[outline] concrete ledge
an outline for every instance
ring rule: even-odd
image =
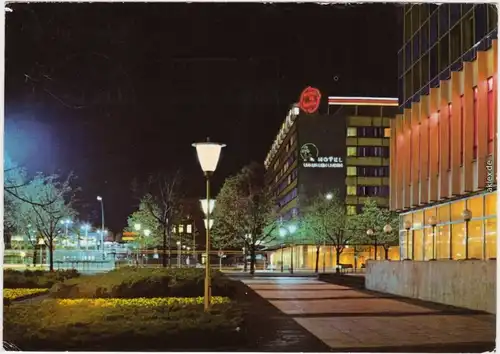
[[[436,261],[369,261],[367,265],[365,280],[366,289],[407,297],[491,313],[496,313],[496,260],[479,260],[457,261],[442,260]]]

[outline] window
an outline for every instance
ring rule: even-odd
[[[478,91],[477,87],[474,87],[473,90],[473,159],[477,159],[478,155],[478,110],[477,99]]]
[[[357,175],[357,171],[356,167],[352,166],[348,166],[347,169],[347,176],[355,176]]]
[[[347,205],[346,207],[346,211],[347,215],[356,215],[356,206],[354,205]]]
[[[350,137],[356,137],[357,135],[357,128],[355,127],[348,127],[347,130],[347,136]]]
[[[485,4],[476,4],[474,11],[475,19],[475,33],[478,39],[483,38],[487,33],[487,5]]]
[[[449,30],[449,10],[450,4],[443,4],[438,8],[439,16],[439,34],[442,35]]]
[[[493,103],[494,98],[493,93],[493,79],[491,76],[488,80],[487,106],[488,124],[487,128],[488,132],[488,154],[493,154],[494,144],[494,137],[495,133],[494,128],[494,113],[493,109],[494,101]]]
[[[446,35],[442,37],[439,43],[439,60],[440,58],[439,72],[440,72],[446,69],[450,64],[449,59],[450,59],[449,52],[449,34],[446,34]]]
[[[184,231],[184,225],[179,225],[178,228],[179,233],[183,233]]]
[[[389,138],[390,138],[391,134],[391,128],[385,128],[384,131],[384,137]]]
[[[352,196],[357,195],[357,193],[356,186],[347,186],[347,195],[351,195]]]
[[[439,47],[440,46],[436,45],[431,49],[430,54],[430,77],[431,79],[437,76],[439,71],[439,62],[438,53]]]
[[[437,42],[438,34],[438,13],[437,11],[433,13],[430,20],[430,46]]]
[[[490,32],[494,30],[494,29],[498,27],[498,20],[497,7],[494,5],[487,5],[488,9],[488,32]]]
[[[452,117],[452,107],[451,103],[448,103],[448,123],[447,127],[448,145],[448,156],[447,169],[451,171],[451,165],[452,147],[452,137],[451,133]]]
[[[461,166],[463,165],[464,157],[464,107],[464,99],[463,95],[461,95],[460,100],[460,162]]]
[[[437,134],[438,134],[437,139],[437,170],[439,171],[440,166],[441,162],[441,131],[440,116],[440,112],[439,110],[436,114]]]
[[[486,250],[485,259],[496,258],[497,254],[497,225],[496,221],[497,221],[496,217],[494,218],[490,218],[485,220],[485,228]]]
[[[450,56],[451,58],[450,63],[454,63],[460,56],[463,52],[462,53],[461,42],[461,28],[460,24],[457,24],[452,30],[450,34]]]
[[[464,46],[463,51],[465,52],[471,49],[475,43],[474,42],[474,21],[473,12],[470,12],[462,21],[462,28],[463,44]]]
[[[357,156],[356,151],[357,153],[356,149],[357,151],[356,147],[347,147],[347,156]]]

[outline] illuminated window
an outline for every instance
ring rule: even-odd
[[[176,228],[177,230],[176,226],[173,226],[172,229],[172,233],[175,234],[176,234],[176,230],[177,232]]]
[[[354,205],[347,205],[346,211],[347,215],[356,215],[356,206]]]
[[[391,134],[391,128],[385,128],[384,131],[384,137],[389,138],[390,138]]]
[[[462,199],[461,201],[456,201],[452,203],[451,204],[451,221],[463,221],[462,212],[464,211],[465,207],[465,203]],[[473,217],[477,216],[478,215],[473,215]]]
[[[460,164],[463,165],[464,156],[464,99],[463,95],[461,96],[460,97]]]
[[[441,225],[436,227],[436,259],[449,259],[449,234],[450,226],[448,225]]]
[[[357,174],[357,168],[353,166],[348,166],[347,169],[347,176],[356,176]]]
[[[483,247],[483,235],[482,228],[483,220],[475,220],[470,222],[469,221],[468,230],[468,257],[473,258],[482,259]]]
[[[441,132],[440,115],[440,111],[438,111],[436,115],[437,125],[437,168],[438,172],[440,167],[441,161]]]
[[[497,224],[496,226],[497,219],[495,218],[485,219],[485,227],[486,251],[485,258],[487,259],[492,258],[496,258],[497,252]]]
[[[450,225],[451,227],[452,251],[452,259],[465,259],[465,223],[454,224]]]
[[[347,130],[347,136],[350,137],[356,137],[357,135],[357,128],[355,127],[348,127]]]
[[[448,143],[448,162],[447,166],[448,170],[451,170],[451,166],[452,146],[452,137],[451,133],[452,119],[452,106],[450,102],[448,105],[448,123],[447,127]]]
[[[494,134],[495,136],[494,123],[495,125],[494,109],[493,82],[493,78],[489,78],[488,81],[487,105],[488,125],[488,154],[492,154],[494,147]]]
[[[497,211],[496,208],[497,197],[496,193],[490,193],[492,194],[487,194],[485,197],[485,216],[496,216]]]
[[[477,87],[474,87],[473,90],[473,159],[477,159],[478,153],[478,108],[477,99],[478,91]]]
[[[357,156],[356,149],[356,147],[347,147],[347,156]]]
[[[349,195],[353,196],[357,194],[357,190],[356,186],[347,186],[347,195]]]
[[[184,225],[180,225],[178,226],[179,232],[179,233],[183,233],[184,231]]]
[[[186,227],[186,231],[188,234],[192,233],[192,225],[188,224]]]
[[[423,260],[423,234],[422,230],[415,230],[413,231],[414,251],[414,260]]]
[[[434,259],[433,250],[433,229],[432,227],[428,227],[423,230],[424,232],[423,237],[424,235],[423,254],[423,259],[426,260]]]

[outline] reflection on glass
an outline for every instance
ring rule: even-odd
[[[468,250],[468,257],[471,258],[482,259],[483,247],[482,248],[483,243],[482,220],[473,221],[469,222],[468,231],[468,243],[469,241]]]
[[[414,260],[423,260],[423,234],[422,230],[414,230],[414,254],[415,252]]]
[[[448,204],[436,208],[438,209],[438,213],[437,217],[438,223],[448,223],[450,220],[450,205]]]
[[[452,243],[452,253],[453,259],[465,259],[465,223],[459,223],[451,225]]]
[[[450,226],[448,225],[444,225],[436,227],[436,232],[437,236],[436,241],[436,259],[449,259],[449,246],[450,242],[449,237],[449,232]]]
[[[413,214],[413,227],[418,228],[423,226],[423,213],[422,211],[418,211]]]
[[[464,211],[465,207],[465,202],[463,201],[457,201],[452,203],[451,204],[451,221],[463,221],[462,212]],[[474,213],[473,216],[474,217],[475,217]]]
[[[486,253],[485,258],[488,259],[492,258],[496,258],[497,252],[497,221],[496,217],[494,218],[490,218],[485,220],[485,227]]]
[[[497,197],[496,192],[494,193],[492,193],[485,196],[485,214],[486,216],[490,216],[491,215],[496,216],[496,207]]]
[[[484,196],[481,195],[467,200],[467,208],[471,211],[474,218],[483,216],[483,202]]]
[[[429,260],[434,258],[433,255],[433,237],[432,228],[429,227],[424,229],[424,251],[423,249],[424,255],[424,260]]]
[[[427,225],[429,225],[429,218],[432,216],[437,217],[436,212],[436,208],[428,208],[430,209],[426,209],[424,213],[424,223]]]

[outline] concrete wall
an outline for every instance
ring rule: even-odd
[[[480,260],[458,261],[368,261],[365,278],[365,285],[367,289],[413,298],[456,306],[476,310],[480,310],[496,314],[496,261],[492,260],[484,261]]]

